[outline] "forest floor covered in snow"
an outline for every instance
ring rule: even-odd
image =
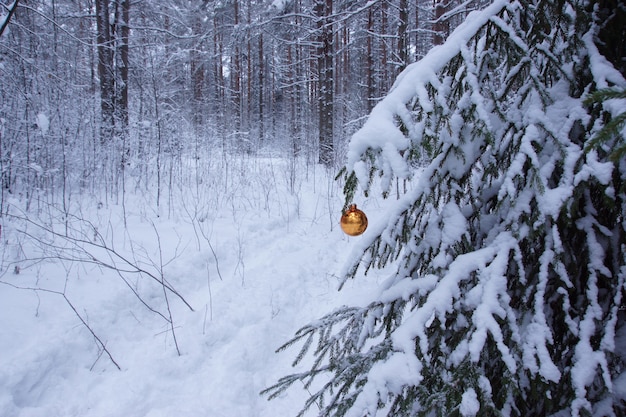
[[[203,416],[220,417],[287,416],[297,414],[308,395],[305,389],[293,389],[271,402],[258,393],[295,369],[291,367],[298,346],[276,355],[275,350],[303,326],[342,305],[363,305],[384,277],[373,274],[350,281],[338,292],[339,274],[357,238],[349,238],[337,227],[344,199],[333,172],[299,161],[267,157],[241,160],[207,170],[200,176],[189,173],[188,186],[162,192],[158,209],[154,186],[149,191],[128,181],[123,201],[76,195],[67,198],[66,211],[38,202],[24,212],[23,201],[16,201],[2,223],[2,272],[0,288],[0,408],[3,417],[136,416]],[[360,202],[373,223],[381,215],[380,201]]]

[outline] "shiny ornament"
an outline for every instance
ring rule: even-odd
[[[357,208],[356,204],[352,204],[343,214],[340,221],[340,225],[343,231],[347,234],[351,236],[357,236],[362,234],[366,230],[368,223],[367,217],[364,212]]]

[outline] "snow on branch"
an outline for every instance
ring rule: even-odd
[[[617,414],[624,409],[624,395],[613,395],[615,380],[625,380],[621,370],[626,357],[615,355],[618,329],[626,329],[619,311],[626,280],[626,227],[622,218],[626,207],[624,162],[612,160],[609,143],[623,143],[612,127],[610,139],[591,139],[612,116],[621,124],[622,101],[585,103],[585,93],[611,85],[624,86],[624,78],[589,43],[594,41],[594,27],[583,4],[572,0],[565,5],[528,1],[495,1],[480,12],[474,12],[445,42],[400,74],[388,95],[374,108],[363,128],[352,137],[345,172],[347,202],[359,186],[369,197],[375,181],[385,199],[394,180],[407,180],[406,192],[388,205],[388,210],[356,243],[343,271],[345,279],[360,279],[372,269],[390,266],[396,269],[367,307],[343,308],[304,328],[288,343],[304,342],[297,359],[299,364],[311,349],[315,360],[310,372],[298,375],[325,381],[315,396],[321,415],[454,415],[463,409],[463,415],[546,415],[591,413],[603,403]],[[282,389],[295,380],[289,379],[273,388]],[[588,33],[579,29],[587,23]]]

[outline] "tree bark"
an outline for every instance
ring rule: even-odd
[[[366,55],[367,63],[366,73],[367,83],[367,103],[366,108],[368,113],[371,111],[374,105],[374,97],[376,84],[373,51],[374,47],[373,30],[374,23],[373,8],[369,8],[368,12],[367,31],[367,57]]]
[[[400,73],[408,64],[409,60],[408,53],[408,38],[407,34],[409,15],[409,9],[407,0],[399,0],[399,14],[397,50],[399,65],[396,75]]]
[[[442,20],[443,15],[446,13],[448,5],[448,0],[434,0],[435,16],[435,21],[433,29],[434,33],[433,41],[434,45],[440,45],[444,43],[447,38],[449,34],[450,27],[447,21]]]
[[[0,38],[8,25],[11,18],[15,12],[17,8],[18,4],[18,0],[15,0],[11,6],[8,6],[8,13],[1,25],[0,28]]]
[[[258,101],[259,123],[259,138],[261,142],[265,139],[264,118],[264,87],[264,54],[263,37],[263,33],[260,33],[258,39],[258,49],[259,71],[259,82],[258,89],[259,87]]]
[[[119,4],[121,8],[121,18],[116,25],[119,31],[119,40],[118,47],[120,60],[118,64],[118,76],[116,82],[116,92],[117,96],[115,102],[115,124],[117,129],[117,133],[121,138],[124,143],[123,146],[123,160],[125,160],[130,152],[128,148],[129,110],[128,92],[129,90],[129,53],[130,15],[130,0],[121,0]]]
[[[333,122],[334,80],[333,57],[334,52],[333,41],[332,23],[330,18],[333,8],[333,0],[316,0],[314,8],[317,20],[318,40],[318,74],[319,80],[318,84],[319,126],[319,162],[328,167],[332,166],[334,159],[334,141],[333,134],[334,126]]]
[[[109,12],[110,11],[109,0],[95,0],[96,12],[96,24],[97,36],[96,34],[98,57],[98,71],[100,90],[101,124],[100,127],[100,140],[102,144],[112,139],[114,128],[114,59]]]
[[[242,98],[241,75],[242,77],[240,42],[236,39],[239,29],[240,22],[239,17],[239,0],[234,0],[233,3],[234,23],[235,33],[235,43],[232,54],[231,80],[234,121],[235,137],[239,139],[237,144],[241,147],[244,148],[245,143],[243,143],[241,134],[242,120]]]
[[[193,112],[192,118],[195,129],[197,133],[204,121],[203,112],[204,93],[203,93],[205,70],[201,52],[201,42],[195,42],[190,51],[190,67],[193,98],[192,110]],[[192,29],[194,36],[199,36],[202,32],[202,22],[201,13],[202,9],[198,9],[194,16],[193,15]]]

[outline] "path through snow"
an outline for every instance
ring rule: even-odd
[[[242,194],[208,215],[196,216],[182,209],[170,220],[148,214],[138,201],[126,206],[128,232],[124,231],[120,206],[83,211],[117,250],[149,267],[151,263],[159,264],[159,239],[166,279],[175,286],[196,311],[192,311],[170,294],[170,301],[178,344],[182,353],[178,357],[168,322],[142,305],[115,271],[88,264],[67,262],[40,263],[27,268],[24,260],[19,274],[5,273],[1,279],[14,285],[65,292],[72,305],[100,338],[122,369],[118,371],[60,294],[0,286],[0,408],[4,417],[197,416],[224,417],[285,416],[297,414],[307,392],[294,390],[269,403],[259,392],[293,370],[290,365],[296,350],[278,355],[273,351],[292,336],[298,328],[343,304],[355,304],[375,285],[376,277],[348,284],[342,292],[337,292],[338,273],[354,241],[343,235],[337,226],[342,200],[336,191],[329,192],[327,176],[318,174],[318,184],[305,182],[298,193],[291,194],[276,187],[274,197],[251,202]],[[130,282],[147,303],[166,315],[162,289],[153,281],[127,274]],[[13,232],[5,246],[4,259],[23,257],[21,246],[28,252],[28,243]],[[214,254],[201,232],[209,238]]]

